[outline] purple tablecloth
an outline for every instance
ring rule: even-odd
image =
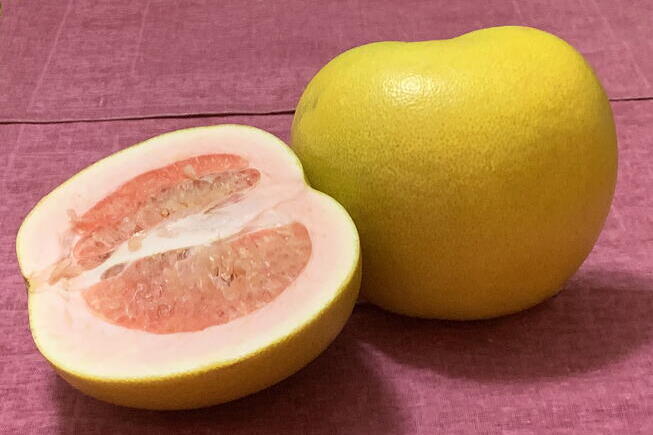
[[[452,1],[181,1],[40,1],[4,1],[0,26],[0,235],[0,433],[327,433],[589,433],[653,433],[653,37],[653,2],[597,0],[456,2]],[[440,39],[482,27],[503,24],[526,24],[554,32],[574,44],[593,63],[612,100],[619,134],[620,174],[613,209],[597,246],[562,294],[526,312],[492,321],[461,323],[416,320],[388,314],[370,306],[359,305],[342,333],[328,350],[305,369],[275,387],[236,402],[202,410],[179,412],[149,412],[120,408],[85,397],[60,380],[35,349],[28,330],[25,289],[15,261],[14,240],[19,223],[37,199],[84,166],[123,147],[171,129],[227,122],[250,123],[288,139],[292,110],[305,84],[321,65],[346,48],[374,40]]]

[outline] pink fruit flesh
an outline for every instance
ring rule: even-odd
[[[150,229],[165,221],[175,220],[221,205],[237,194],[243,192],[257,184],[261,174],[255,169],[247,168],[248,162],[239,156],[227,154],[212,154],[186,159],[139,175],[128,181],[92,207],[79,218],[73,216],[72,229],[81,236],[73,248],[71,256],[62,260],[55,268],[50,278],[50,283],[55,283],[61,278],[75,277],[85,270],[91,269],[103,263],[120,244],[129,240],[137,234]]]
[[[141,258],[129,263],[116,265],[104,271],[100,281],[82,292],[84,299],[93,313],[106,321],[123,327],[161,334],[194,331],[229,322],[260,308],[274,299],[300,275],[311,255],[311,241],[306,227],[297,221],[286,225],[247,232],[208,244],[172,250]],[[240,198],[258,183],[261,174],[238,155],[214,154],[187,159],[140,175],[128,181],[72,222],[73,231],[81,236],[72,248],[70,255],[59,262],[49,278],[52,284],[63,278],[72,278],[103,263],[123,243],[137,251],[143,235],[157,226],[198,213],[212,211],[236,197]]]
[[[104,262],[117,246],[130,239],[134,235],[144,230],[149,230],[164,221],[175,220],[200,212],[209,207],[215,207],[223,203],[235,194],[243,191],[256,184],[260,176],[258,171],[249,168],[238,171],[231,171],[206,175],[196,179],[185,179],[173,186],[164,188],[155,196],[151,196],[147,199],[141,202],[132,215],[123,216],[119,222],[108,222],[102,226],[98,226],[77,242],[73,250],[73,255],[79,265],[86,269],[94,267]]]
[[[81,234],[88,234],[100,228],[118,224],[123,218],[134,215],[140,206],[151,198],[156,197],[163,191],[187,179],[201,177],[206,175],[228,171],[236,171],[247,168],[248,164],[246,160],[238,156],[229,154],[213,154],[199,156],[177,162],[164,167],[149,171],[135,177],[125,183],[118,189],[96,204],[73,223],[74,230]]]
[[[297,222],[288,225],[244,234],[230,240],[218,241],[208,245],[168,251],[138,260],[124,267],[119,265],[107,270],[109,276],[84,292],[84,298],[91,309],[107,321],[121,326],[156,333],[167,333],[197,331],[213,325],[225,323],[247,314],[270,302],[295,280],[307,263],[311,252],[311,243],[306,228]]]

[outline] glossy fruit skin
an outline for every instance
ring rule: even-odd
[[[357,47],[334,58],[311,80],[300,100],[292,126],[292,144],[312,185],[337,199],[350,212],[359,230],[365,264],[362,292],[368,300],[388,310],[412,316],[463,320],[495,317],[523,310],[557,293],[587,257],[597,239],[610,208],[617,174],[617,152],[614,122],[607,97],[593,71],[580,54],[559,38],[537,29],[513,26],[483,29],[448,40],[420,42],[380,42]]]

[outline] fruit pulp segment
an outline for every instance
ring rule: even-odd
[[[248,162],[240,156],[229,154],[211,154],[198,156],[173,163],[167,166],[149,171],[135,177],[123,184],[116,190],[93,206],[78,219],[74,223],[74,229],[81,234],[88,234],[100,228],[113,225],[121,221],[125,217],[135,214],[138,208],[149,199],[157,196],[167,189],[185,180],[227,171],[235,171],[247,168]]]
[[[165,167],[150,171],[131,179],[114,192],[99,202],[78,219],[73,219],[73,230],[82,236],[73,249],[72,264],[63,271],[69,275],[92,268],[104,262],[118,245],[126,241],[139,232],[150,229],[165,221],[176,220],[203,210],[210,206],[215,207],[238,193],[246,190],[258,182],[260,174],[256,169],[247,168],[247,162],[239,156],[224,154],[200,156],[171,164]]]
[[[187,332],[200,330],[210,326],[226,323],[260,308],[271,301],[296,279],[307,263],[311,253],[311,243],[306,227],[296,222],[280,227],[270,228],[235,236],[226,240],[220,240],[208,245],[173,250],[137,260],[129,265],[117,265],[105,271],[105,279],[85,291],[84,297],[89,307],[102,318],[117,325],[157,333]]]

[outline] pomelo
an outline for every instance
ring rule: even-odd
[[[349,211],[360,232],[365,268],[361,291],[368,300],[390,311],[427,318],[472,319],[493,317],[523,310],[558,292],[587,256],[599,234],[611,204],[617,169],[617,150],[614,124],[608,100],[592,69],[575,49],[552,34],[526,27],[500,27],[480,30],[448,40],[417,42],[380,42],[353,48],[330,61],[309,83],[298,104],[292,127],[292,146],[302,162],[312,186],[334,197]]]
[[[105,158],[71,178],[42,199],[26,217],[17,235],[17,252],[21,270],[27,281],[30,327],[38,349],[70,384],[93,397],[125,406],[154,409],[180,409],[212,405],[247,395],[285,378],[312,360],[333,340],[346,321],[356,300],[360,281],[359,240],[353,221],[337,202],[307,185],[299,162],[290,149],[276,137],[250,126],[225,125],[181,130],[159,136]]]

